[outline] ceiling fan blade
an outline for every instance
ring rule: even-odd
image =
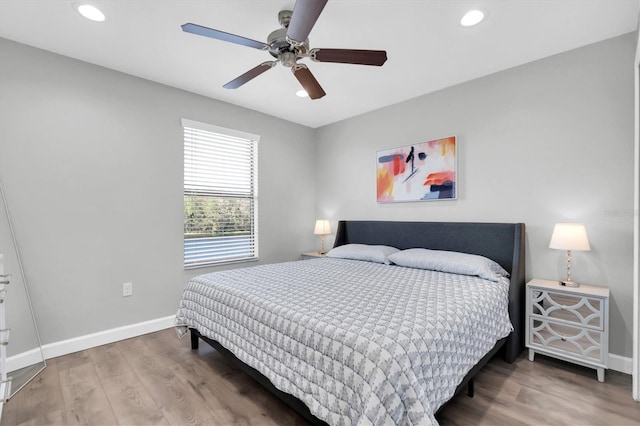
[[[267,71],[277,64],[277,61],[267,61],[255,67],[248,71],[231,81],[222,86],[226,89],[235,89],[243,85],[258,76]]]
[[[318,99],[322,97],[326,94],[318,82],[305,64],[297,64],[291,69],[297,79],[305,90],[311,99]]]
[[[315,48],[310,51],[309,56],[313,61],[364,65],[381,66],[387,61],[387,53],[383,50],[367,50],[345,49],[325,49]]]
[[[288,26],[287,37],[292,42],[302,43],[308,38],[309,34],[326,4],[328,0],[297,0]]]
[[[269,46],[268,44],[236,35],[213,29],[191,23],[187,23],[181,26],[181,27],[184,32],[195,34],[216,39],[262,50],[268,50]]]

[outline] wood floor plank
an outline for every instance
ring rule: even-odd
[[[18,392],[4,407],[3,416],[10,416],[12,420],[13,424],[20,424],[31,420],[37,416],[37,412],[41,410],[45,412],[54,411],[59,407],[63,406],[61,388],[58,376],[57,364],[55,360],[51,360],[45,369],[29,383],[30,392]]]
[[[134,371],[120,375],[101,379],[106,395],[109,400],[119,424],[126,425],[167,425],[169,424],[159,408],[157,407],[149,393]]]
[[[604,410],[600,407],[585,403],[577,399],[570,402],[561,401],[541,392],[524,387],[518,395],[517,401],[542,413],[552,413],[561,415],[561,419],[554,421],[554,424],[558,424],[573,425],[577,424],[584,425],[599,425],[603,423],[609,425],[617,425],[621,426],[627,424],[638,425],[637,419],[633,421],[608,410]],[[593,423],[593,418],[599,418],[598,423]]]
[[[207,402],[212,402],[212,405],[218,407],[214,412],[215,420],[221,424],[257,424],[262,425],[295,424],[295,417],[290,416],[282,423],[272,420],[271,416],[269,403],[273,404],[282,404],[278,399],[269,394],[270,398],[268,404],[261,396],[265,395],[252,379],[240,371],[234,376],[236,380],[230,381],[228,375],[225,377],[217,374],[195,360],[187,360],[181,363],[173,364],[170,368],[176,375],[187,384],[198,391]],[[283,411],[287,408],[283,405],[279,411]]]
[[[132,372],[131,368],[124,358],[118,346],[114,343],[93,348],[88,350],[87,353],[95,369],[98,376],[102,379]]]
[[[93,365],[89,364],[82,364],[59,372],[59,377],[64,403],[68,413],[67,419],[70,424],[80,424],[95,425],[102,424],[106,425],[118,423],[109,403]]]
[[[68,425],[73,423],[68,419],[68,414],[62,410],[56,410],[47,413],[44,415],[33,418],[25,422],[15,424],[18,426],[30,426],[53,425]],[[3,423],[6,424],[13,424],[11,423]]]
[[[58,371],[60,372],[73,367],[85,364],[90,364],[91,360],[87,350],[83,350],[60,357],[56,358]]]
[[[170,370],[165,369],[151,374],[144,374],[139,376],[141,381],[166,419],[172,424],[177,425],[191,425],[208,424],[214,416],[214,412],[209,409],[209,403],[203,398],[202,394],[176,377]]]
[[[517,426],[533,424],[545,424],[539,420],[539,413],[532,417],[530,412],[522,412],[516,409],[511,404],[510,409],[505,409],[505,405],[476,391],[475,397],[470,398],[463,394],[457,397],[443,408],[436,416],[436,418],[442,426],[457,425],[502,425]],[[536,422],[532,423],[532,419],[538,419]]]
[[[162,360],[168,365],[183,361],[188,358],[194,358],[199,356],[197,351],[191,351],[189,335],[181,339],[177,337],[177,335],[174,329],[169,329],[154,333],[147,334],[143,337],[145,344],[155,353],[162,355]],[[202,345],[206,348],[209,345]]]
[[[269,392],[265,392],[263,387],[237,367],[225,359],[220,353],[213,351],[193,359],[171,366],[179,377],[186,377],[197,378],[201,381],[201,385],[207,387],[212,393],[224,395],[223,400],[229,406],[237,405],[239,401],[243,401],[244,406],[250,401],[254,409],[250,415],[254,420],[266,417],[271,418],[276,424],[303,425],[308,423],[279,399]],[[243,412],[248,411],[244,407]],[[266,423],[265,419],[260,423]]]
[[[186,361],[183,363],[173,364],[170,368],[178,378],[200,395],[203,400],[207,401],[211,406],[216,408],[212,410],[215,421],[220,424],[234,424],[251,425],[250,419],[251,415],[260,415],[253,401],[242,399],[241,408],[236,406],[233,402],[233,393],[220,386],[215,387],[220,382],[215,375],[208,373],[204,370],[198,371],[197,364],[192,361]]]
[[[124,358],[134,372],[135,371],[139,376],[146,375],[160,374],[166,370],[166,366],[157,356],[158,354],[148,347],[145,342],[144,335],[139,339],[129,339],[116,343]]]
[[[592,370],[556,360],[539,357],[533,363],[524,358],[518,360],[517,368],[510,376],[511,381],[522,385],[539,392],[537,399],[548,399],[557,405],[594,407],[602,412],[621,413],[627,418],[640,420],[640,404],[628,404],[630,385],[631,387],[630,376],[612,371],[608,372],[608,381],[604,383],[598,382]],[[488,377],[502,377],[501,373],[505,372],[504,368],[500,369],[496,362],[486,367],[485,372],[497,372]],[[611,385],[616,381],[622,386],[616,386]]]
[[[598,382],[590,369],[572,365],[568,367],[555,360],[530,362],[526,357],[522,356],[513,364],[509,364],[499,359],[492,360],[476,377],[476,397],[470,398],[460,395],[453,399],[441,412],[439,416],[442,425],[458,424],[459,419],[472,407],[482,410],[476,414],[476,424],[497,425],[526,424],[559,425],[599,425],[636,424],[640,423],[640,405],[630,400],[631,383],[624,380],[613,380],[618,384]],[[612,404],[604,396],[609,392],[620,393],[627,396]],[[623,374],[615,372],[609,372],[610,377]]]

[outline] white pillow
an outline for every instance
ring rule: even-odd
[[[501,277],[508,277],[509,275],[500,265],[492,260],[482,256],[450,251],[434,250],[419,248],[414,248],[401,251],[389,256],[389,260],[396,264],[401,266],[467,275],[478,276],[485,279],[498,282]]]
[[[388,258],[389,255],[399,252],[398,249],[390,246],[378,245],[352,244],[347,244],[331,249],[326,255],[327,257],[360,260],[387,264],[391,263]]]

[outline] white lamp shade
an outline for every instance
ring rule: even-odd
[[[590,246],[584,225],[576,223],[557,223],[554,228],[549,247],[553,249],[588,251],[590,250]]]
[[[325,220],[323,219],[321,220],[316,220],[314,232],[315,235],[327,235],[331,234],[330,224],[329,220]]]

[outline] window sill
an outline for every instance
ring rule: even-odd
[[[235,264],[251,262],[256,262],[260,259],[256,257],[257,258],[250,258],[230,260],[213,261],[204,263],[200,263],[191,265],[184,265],[184,270],[189,270],[198,269],[209,268],[228,265]]]

